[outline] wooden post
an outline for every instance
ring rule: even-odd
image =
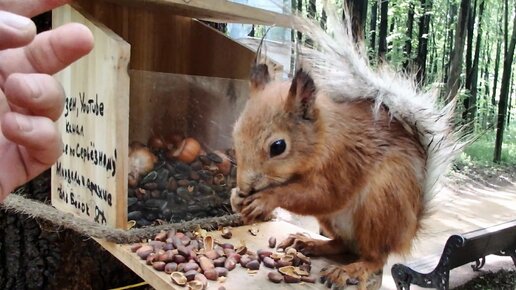
[[[127,222],[127,160],[129,93],[129,76],[127,70],[130,54],[130,45],[121,38],[100,24],[86,17],[70,6],[65,6],[54,11],[53,22],[54,27],[70,22],[79,22],[88,26],[95,38],[95,47],[90,54],[60,73],[57,77],[63,85],[66,94],[65,109],[58,123],[64,144],[63,155],[52,168],[52,204],[57,208],[102,224],[124,228]]]

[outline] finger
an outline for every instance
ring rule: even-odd
[[[29,44],[34,38],[36,34],[36,27],[34,23],[28,18],[4,11],[0,11],[0,39],[3,41],[0,41],[0,50],[19,47]]]
[[[4,76],[4,80],[10,74],[15,72],[26,73],[39,73],[54,74],[86,54],[90,52],[93,47],[93,36],[90,30],[86,26],[76,23],[70,23],[55,29],[38,34],[31,43],[23,48],[9,50],[0,52],[0,62],[2,65],[0,68],[0,76]]]
[[[45,74],[21,74],[17,73],[9,76],[5,83],[5,94],[8,100],[16,109],[19,113],[35,115],[47,117],[54,121],[60,117],[64,107],[64,92],[62,86],[52,76]]]
[[[13,112],[8,112],[3,117],[1,123],[2,132],[7,139],[23,147],[30,158],[30,162],[34,163],[39,169],[44,168],[40,165],[48,167],[53,164],[62,153],[62,143],[60,135],[55,125],[50,119],[39,116],[28,116]],[[35,177],[32,167],[27,167],[27,172],[30,177]]]
[[[51,10],[64,4],[70,2],[70,0],[0,0],[0,10],[9,11],[18,14],[30,17],[35,16],[46,11]]]

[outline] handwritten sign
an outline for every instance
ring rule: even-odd
[[[85,24],[93,33],[95,40],[95,48],[91,53],[57,75],[64,88],[66,95],[64,111],[58,123],[64,144],[62,155],[52,168],[52,204],[57,208],[99,223],[116,227],[125,227],[127,222],[127,166],[128,142],[129,78],[127,70],[130,52],[130,46],[118,36],[101,25],[89,19],[71,6],[65,6],[53,11],[53,23],[56,27],[69,22],[77,22]]]

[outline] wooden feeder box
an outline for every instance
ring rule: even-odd
[[[281,15],[225,1],[214,1],[219,5],[206,5],[204,1],[155,1],[151,4],[137,5],[138,1],[125,1],[111,2],[82,0],[53,11],[53,25],[56,27],[69,22],[78,22],[87,25],[94,34],[95,46],[92,52],[58,75],[66,92],[66,104],[63,116],[58,123],[63,134],[64,152],[52,170],[52,204],[59,209],[99,223],[126,229],[128,206],[128,148],[130,143],[135,141],[146,144],[151,135],[167,136],[175,133],[194,138],[200,142],[204,150],[227,149],[231,147],[231,127],[244,103],[247,92],[249,70],[255,55],[254,51],[233,41],[224,35],[192,17],[207,18],[226,22],[235,21],[273,24]],[[281,73],[281,66],[271,63],[275,72]]]

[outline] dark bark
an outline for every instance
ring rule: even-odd
[[[366,0],[345,0],[344,2],[347,6],[352,18],[351,20],[353,36],[356,41],[365,39],[365,26],[367,17],[367,13],[368,1]],[[343,16],[344,18],[344,13]]]
[[[466,37],[465,36],[467,20],[469,15],[470,9],[469,0],[461,0],[461,3],[456,28],[454,46],[451,57],[450,64],[449,74],[448,80],[446,84],[446,102],[452,101],[455,97],[458,91],[460,84],[460,75],[462,68],[464,46]]]
[[[496,104],[496,97],[498,82],[499,72],[500,56],[502,52],[501,51],[502,41],[500,37],[497,37],[496,51],[495,58],[494,69],[493,86],[491,98],[491,103],[494,107]],[[502,33],[502,29],[499,29],[499,35],[503,34]]]
[[[380,62],[384,60],[385,60],[385,55],[387,52],[387,43],[388,21],[388,6],[389,2],[388,0],[384,0],[381,2],[380,9],[380,17],[379,34],[379,38],[378,57]]]
[[[482,74],[480,78],[483,79],[483,85],[484,83],[483,92],[481,95],[483,99],[482,103],[484,108],[481,113],[482,129],[484,130],[488,127],[488,123],[490,119],[492,106],[491,107],[489,97],[490,93],[489,78],[490,77],[489,70],[491,63],[491,56],[490,49],[491,51],[490,36],[487,30],[486,35],[485,43],[482,55],[484,56],[483,63],[484,65],[482,70]]]
[[[443,83],[446,83],[448,80],[448,76],[450,65],[452,50],[454,43],[454,31],[451,27],[455,17],[457,13],[457,7],[455,1],[448,1],[449,7],[447,23],[446,22],[447,31],[447,35],[446,40],[443,45],[444,45],[442,58],[442,62],[441,66],[444,73],[443,79]]]
[[[369,29],[370,29],[369,37],[369,41],[370,45],[371,55],[376,55],[376,40],[377,24],[378,4],[378,0],[373,0],[373,3],[371,9],[370,25]]]
[[[474,122],[476,117],[477,107],[478,84],[478,80],[479,62],[482,39],[482,18],[485,6],[485,0],[479,0],[481,1],[479,6],[478,17],[477,33],[473,61],[469,77],[469,94],[466,99],[465,104],[465,110],[463,114],[463,120],[468,124],[469,130],[474,130]]]
[[[418,67],[417,77],[417,81],[421,84],[424,82],[426,69],[426,63],[428,51],[428,39],[430,24],[430,19],[432,6],[432,2],[429,0],[421,0],[421,6],[424,13],[419,20],[419,35],[418,52],[416,60],[416,63]]]
[[[306,3],[306,5],[307,17],[311,19],[315,19],[316,13],[316,1],[314,0],[308,0]],[[311,38],[307,37],[306,36],[305,43],[306,45],[310,47],[313,46],[313,41]]]
[[[320,24],[321,22],[321,26],[325,31],[326,29],[327,15],[325,10],[323,9],[322,8],[321,19]]]
[[[512,65],[514,58],[514,52],[516,41],[516,1],[515,4],[513,15],[513,26],[512,35],[510,39],[510,43],[508,47],[504,56],[504,64],[502,76],[500,93],[498,110],[497,127],[494,156],[494,162],[499,163],[501,159],[502,148],[504,131],[505,127],[505,122],[507,114],[509,96],[511,75],[512,69]],[[506,14],[508,14],[509,7],[506,5]],[[508,31],[505,31],[505,34],[508,35]]]
[[[413,33],[414,13],[414,3],[411,1],[409,4],[409,9],[407,19],[407,23],[406,38],[404,48],[405,57],[406,57],[405,61],[403,65],[404,69],[407,70],[409,69],[409,65],[411,64],[410,60],[412,59],[412,37]]]
[[[297,5],[297,9],[298,13],[302,13],[303,1],[304,0],[292,0],[292,6],[295,7],[294,5]],[[297,40],[301,45],[302,37],[302,33],[299,31],[297,31]]]

